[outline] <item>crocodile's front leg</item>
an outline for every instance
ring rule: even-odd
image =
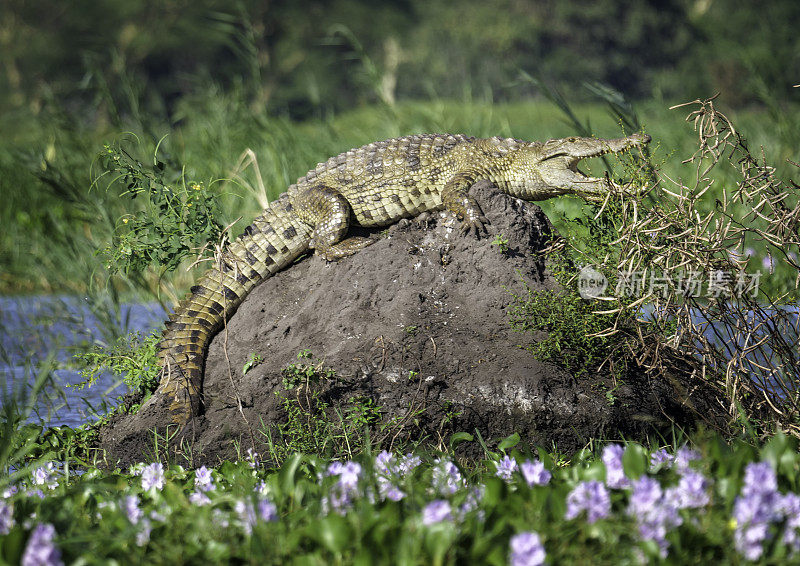
[[[469,188],[474,184],[478,176],[470,171],[457,173],[444,186],[441,193],[442,201],[445,207],[456,215],[457,220],[462,221],[462,234],[473,234],[477,237],[488,234],[485,226],[488,222],[479,205],[468,193]]]
[[[305,222],[314,227],[309,247],[315,249],[315,254],[329,261],[335,261],[354,254],[359,250],[373,243],[373,239],[360,237],[352,237],[344,239],[348,231],[351,217],[351,207],[348,201],[338,192],[322,185],[317,185],[298,192],[292,198],[295,213]]]

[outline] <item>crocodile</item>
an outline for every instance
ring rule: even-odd
[[[593,178],[578,170],[578,163],[583,159],[645,146],[651,137],[639,133],[616,139],[574,137],[537,142],[497,137],[483,139],[459,135],[432,134],[407,136],[369,144],[346,152],[316,166],[267,207],[237,239],[229,243],[166,321],[158,357],[162,370],[159,385],[152,399],[165,399],[170,421],[183,426],[202,411],[202,385],[205,356],[209,343],[249,293],[260,282],[288,266],[309,250],[329,261],[338,261],[373,243],[374,239],[348,235],[349,226],[380,227],[408,218],[443,209],[453,212],[461,223],[461,232],[478,237],[487,233],[486,220],[478,203],[467,193],[472,183],[486,179],[506,194],[529,201],[544,200],[563,195],[575,195],[591,202],[603,201],[611,191],[626,191],[608,178]]]

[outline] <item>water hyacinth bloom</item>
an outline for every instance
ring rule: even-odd
[[[153,488],[160,491],[164,485],[164,474],[163,465],[160,463],[152,463],[144,468],[141,475],[142,477],[142,488],[147,491]]]
[[[538,460],[533,461],[527,460],[520,465],[520,470],[524,479],[529,487],[536,485],[542,486],[548,484],[552,476],[551,472],[546,469],[543,463]]]
[[[376,456],[374,465],[376,474],[376,479],[378,486],[381,500],[389,499],[393,501],[398,501],[404,498],[405,494],[395,483],[402,475],[397,458],[389,452],[384,450]]]
[[[691,469],[690,465],[692,461],[696,461],[701,459],[701,454],[695,450],[691,449],[686,446],[682,446],[676,453],[674,463],[676,471],[680,474],[684,474]]]
[[[143,515],[143,511],[139,507],[139,498],[134,495],[124,496],[119,503],[120,510],[123,511],[131,524],[137,524]]]
[[[630,480],[625,476],[622,459],[625,449],[621,444],[607,445],[603,450],[601,458],[606,468],[606,486],[612,489],[623,489],[630,486]]]
[[[36,526],[28,540],[21,562],[22,566],[52,566],[63,565],[59,549],[54,545],[55,531],[53,525],[44,523]]]
[[[210,504],[211,502],[210,498],[203,492],[199,491],[195,491],[190,494],[189,499],[190,503],[199,506],[204,506]]]
[[[13,504],[8,504],[4,501],[0,500],[0,535],[8,534],[15,524],[13,514]]]
[[[579,484],[567,495],[567,509],[565,519],[573,519],[580,515],[584,510],[587,514],[587,519],[589,523],[595,523],[598,519],[607,517],[609,515],[611,508],[610,496],[605,486],[601,482],[595,481],[587,481]]]
[[[399,460],[398,465],[398,471],[400,476],[403,477],[407,474],[412,471],[421,464],[421,458],[411,453],[409,453]]]
[[[680,478],[678,486],[670,489],[674,491],[677,505],[680,509],[701,508],[710,504],[710,496],[708,492],[710,481],[699,472],[691,469],[687,469]]]
[[[331,476],[338,476],[338,480],[332,487],[327,497],[323,497],[322,502],[323,511],[327,513],[331,510],[343,515],[346,511],[352,507],[353,499],[358,495],[358,485],[362,471],[361,467],[358,463],[349,461],[344,464],[340,462],[334,462],[329,465],[326,475]]]
[[[496,476],[509,483],[512,480],[514,472],[518,470],[518,463],[507,455],[499,462],[495,462],[496,470]]]
[[[650,470],[653,471],[660,467],[667,468],[667,469],[671,467],[674,460],[673,456],[669,453],[666,449],[662,448],[651,454],[650,465]]]
[[[276,505],[267,499],[260,499],[257,504],[257,513],[260,520],[267,522],[276,521],[278,517]]]
[[[32,479],[33,485],[46,485],[50,490],[54,489],[58,486],[58,482],[54,475],[55,470],[52,462],[48,462],[46,466],[35,469],[32,474]]]
[[[782,511],[786,521],[782,541],[790,548],[793,553],[800,551],[800,536],[797,529],[800,528],[800,496],[794,493],[790,493],[783,496],[781,504]]]
[[[474,510],[478,509],[479,504],[483,497],[485,492],[485,486],[477,486],[469,491],[464,501],[458,511],[458,519],[463,520],[466,515]],[[483,521],[484,514],[483,511],[479,511],[478,518]]]
[[[640,539],[656,542],[660,549],[662,558],[667,558],[668,544],[665,537],[669,530],[682,524],[682,519],[678,512],[678,507],[674,491],[664,492],[657,480],[647,476],[643,476],[633,483],[633,488],[627,513],[636,519]]]
[[[235,503],[234,510],[238,516],[240,524],[245,534],[249,535],[252,533],[252,529],[256,523],[256,512],[252,502],[240,500]]]
[[[428,526],[444,521],[452,521],[453,518],[451,504],[445,500],[434,500],[425,506],[423,510],[422,524]]]
[[[150,520],[146,518],[143,518],[139,525],[139,529],[136,535],[136,542],[137,546],[143,547],[150,541],[150,537],[152,529],[152,526]]]
[[[749,463],[745,470],[744,484],[741,493],[735,500],[733,514],[736,526],[734,534],[734,540],[737,551],[749,560],[757,560],[763,552],[763,542],[770,537],[769,528],[770,523],[781,519],[783,510],[783,498],[777,490],[777,475],[768,462]]]
[[[260,465],[260,455],[252,448],[247,449],[247,461],[250,468],[257,469]]]
[[[463,477],[455,464],[448,459],[437,459],[434,464],[432,479],[432,484],[435,491],[441,495],[451,495],[457,492],[460,488],[464,486],[464,481]]]
[[[512,537],[510,541],[510,558],[509,562],[511,566],[539,566],[543,564],[546,556],[544,547],[538,534],[533,532],[523,532]]]
[[[195,471],[195,486],[198,491],[205,492],[212,490],[215,488],[211,472],[204,466],[203,466]]]

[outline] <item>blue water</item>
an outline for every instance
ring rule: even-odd
[[[46,423],[52,426],[65,425],[74,427],[96,419],[96,411],[104,412],[107,408],[116,405],[117,398],[126,392],[126,386],[109,373],[105,373],[89,388],[80,389],[66,387],[84,381],[78,371],[66,367],[82,345],[112,345],[116,338],[137,331],[147,334],[160,326],[166,315],[158,304],[124,304],[117,309],[110,303],[101,303],[73,296],[33,296],[29,297],[0,297],[0,390],[3,394],[0,400],[0,405],[10,402],[11,396],[23,400],[29,396],[30,387],[37,374],[37,368],[47,366],[48,360],[56,364],[52,382],[36,404],[29,421]]]

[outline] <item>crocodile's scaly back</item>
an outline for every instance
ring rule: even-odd
[[[191,290],[191,294],[178,305],[166,324],[159,355],[164,371],[160,391],[169,396],[173,422],[184,422],[190,417],[200,409],[200,396],[205,353],[211,340],[248,294],[259,282],[287,266],[308,249],[312,229],[291,213],[292,205],[284,194],[271,205],[247,227],[242,235],[230,244]]]
[[[623,190],[607,179],[588,177],[576,168],[581,159],[642,146],[651,140],[647,135],[636,134],[613,140],[574,137],[540,143],[507,138],[479,139],[461,135],[415,135],[373,143],[329,159],[298,180],[225,250],[215,266],[206,272],[168,321],[160,354],[164,370],[158,393],[168,396],[172,420],[181,424],[200,411],[203,362],[209,341],[257,283],[287,266],[309,248],[324,259],[334,261],[352,254],[374,241],[366,238],[346,237],[352,220],[362,226],[383,226],[424,212],[447,208],[462,221],[462,232],[481,235],[487,222],[477,202],[467,192],[477,180],[489,180],[502,191],[525,200],[542,200],[570,193],[588,200],[603,200],[611,189]]]

